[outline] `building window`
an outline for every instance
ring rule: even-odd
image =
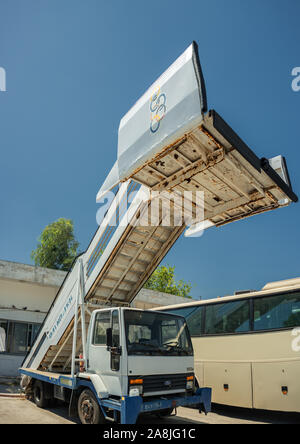
[[[5,321],[1,321],[0,319],[0,352],[6,352],[7,336],[7,322]]]
[[[34,341],[39,330],[41,324],[36,324],[6,320],[0,320],[0,353],[4,353],[20,355],[24,355],[28,352]]]

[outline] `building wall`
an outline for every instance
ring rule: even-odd
[[[17,355],[2,355],[1,353],[0,358],[0,377],[3,378],[14,378],[19,377],[18,369],[21,367],[24,357],[25,356]]]
[[[6,312],[10,317],[12,311],[16,315],[17,310],[13,310],[11,310],[13,305],[22,312],[22,315],[18,314],[18,318],[23,317],[34,320],[40,318],[40,314],[37,312],[45,313],[47,312],[57,292],[57,288],[55,287],[43,286],[32,283],[0,279],[0,313]]]
[[[146,309],[168,305],[187,303],[185,302],[189,301],[185,298],[170,294],[168,294],[143,288],[141,289],[136,298],[131,305],[135,308]]]
[[[5,345],[6,351],[0,354],[0,376],[13,377],[18,375],[18,369],[23,361],[25,352],[17,353],[8,349],[8,344],[15,331],[16,326],[22,325],[24,329],[29,329],[29,325],[35,325],[36,329],[42,323],[49,308],[66,273],[60,271],[43,269],[44,268],[4,261],[0,261],[0,326],[5,327]]]

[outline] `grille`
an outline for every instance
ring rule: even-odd
[[[157,392],[171,390],[181,389],[186,389],[186,383],[188,374],[171,374],[167,375],[161,375],[139,376],[133,376],[128,379],[136,379],[143,378],[143,393]]]

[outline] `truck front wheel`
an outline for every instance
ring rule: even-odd
[[[82,424],[105,424],[105,419],[97,401],[94,395],[90,389],[86,389],[81,392],[78,401],[78,415],[80,420]]]

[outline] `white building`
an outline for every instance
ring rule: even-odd
[[[58,290],[66,275],[66,272],[5,261],[0,261],[0,376],[9,377],[14,377],[18,375],[18,370],[28,350],[56,295]],[[150,290],[142,289],[138,295],[133,305],[137,308],[149,308],[157,306],[178,304],[186,301],[186,299],[176,296]]]

